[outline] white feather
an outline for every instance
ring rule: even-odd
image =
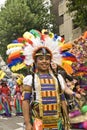
[[[14,52],[19,51],[17,50],[22,50],[22,47],[13,47],[15,48],[11,48],[6,51],[6,54],[9,55]]]

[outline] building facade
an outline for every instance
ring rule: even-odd
[[[73,18],[67,13],[66,0],[59,0],[58,3],[59,3],[58,6],[59,22],[59,26],[58,24],[59,28],[59,33],[61,37],[62,35],[65,39],[65,41],[71,41],[75,39],[81,35],[81,31],[80,28],[74,25]]]
[[[55,31],[53,32],[55,32],[59,35],[64,37],[66,42],[71,41],[75,39],[81,35],[81,29],[75,25],[73,19],[69,14],[68,12],[67,14],[67,9],[66,4],[67,0],[51,0],[52,5],[53,7],[51,12],[54,14],[56,19],[55,18],[55,23],[57,26]]]
[[[56,24],[56,27],[54,31],[55,33],[59,34],[59,25],[58,27],[59,23],[59,11],[58,10],[59,0],[51,0],[52,8],[51,13],[52,11],[52,13],[55,17],[55,21],[54,25],[55,23],[54,27]]]

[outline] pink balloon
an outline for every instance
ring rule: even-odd
[[[87,130],[87,122],[86,120],[83,124],[83,127]]]

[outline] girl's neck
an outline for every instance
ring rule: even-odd
[[[48,74],[49,74],[49,71],[38,71],[37,73],[41,75]]]

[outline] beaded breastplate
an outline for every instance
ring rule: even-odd
[[[36,118],[41,118],[45,124],[49,122],[49,123],[59,121],[57,120],[61,117],[60,112],[61,111],[60,108],[61,104],[60,106],[60,102],[59,89],[58,84],[56,78],[48,74],[44,74],[46,75],[39,75],[39,77],[37,76],[38,85],[39,97],[39,103],[35,102],[34,102],[32,106],[33,116],[38,117]]]

